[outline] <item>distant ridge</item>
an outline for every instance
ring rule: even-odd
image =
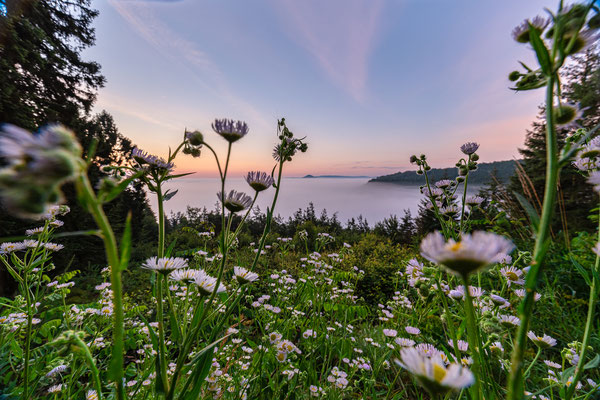
[[[474,184],[485,184],[489,182],[492,172],[496,169],[496,176],[500,182],[507,183],[515,171],[516,166],[514,160],[507,160],[505,161],[498,161],[487,163],[479,163],[477,171],[472,171],[469,175],[469,183]],[[405,171],[373,178],[368,182],[383,182],[401,184],[425,184],[425,179],[423,175],[419,175],[414,171]],[[457,167],[451,167],[449,168],[432,168],[428,173],[429,179],[433,182],[443,179],[454,179],[458,173]]]
[[[316,175],[318,176],[310,175],[311,174],[307,175],[301,178],[351,178],[363,178],[361,179],[372,178],[369,176],[355,176],[335,175]]]

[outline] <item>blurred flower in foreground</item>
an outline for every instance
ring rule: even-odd
[[[0,158],[5,161],[6,166],[0,169],[0,195],[6,207],[18,215],[28,217],[34,217],[44,213],[48,205],[59,202],[62,197],[60,186],[67,181],[75,178],[80,170],[82,163],[81,156],[82,150],[73,132],[60,125],[50,125],[33,134],[16,126],[5,124],[0,131]]]
[[[459,242],[457,242],[451,238],[447,243],[440,232],[436,231],[426,236],[421,243],[421,254],[428,260],[444,266],[452,273],[463,276],[481,269],[493,263],[497,262],[499,254],[507,254],[511,252],[514,246],[508,239],[490,232],[478,231],[471,234],[464,234]]]
[[[434,396],[439,395],[443,395],[452,390],[460,390],[469,387],[475,382],[474,376],[470,370],[456,363],[452,363],[446,366],[440,355],[435,355],[431,358],[426,356],[416,349],[412,347],[407,347],[400,350],[401,360],[396,360],[397,364],[414,375],[419,384],[422,386]]]
[[[514,40],[520,43],[528,43],[530,40],[530,29],[535,29],[539,35],[543,32],[550,22],[550,19],[545,18],[537,16],[531,20],[525,20],[518,26],[513,29],[512,34]]]

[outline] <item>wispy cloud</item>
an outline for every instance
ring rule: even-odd
[[[141,37],[149,43],[162,55],[184,65],[202,86],[213,94],[225,100],[249,118],[264,126],[269,126],[268,122],[254,106],[239,96],[232,90],[219,66],[204,52],[197,48],[196,44],[183,38],[176,32],[170,28],[157,17],[151,3],[160,2],[172,3],[175,1],[165,0],[126,1],[110,0],[109,3]]]
[[[286,29],[294,40],[309,51],[334,84],[346,91],[358,102],[363,102],[367,96],[367,91],[369,59],[377,38],[384,4],[383,0],[351,0],[337,1],[305,0],[301,1],[289,0],[279,0],[273,3],[285,22]]]

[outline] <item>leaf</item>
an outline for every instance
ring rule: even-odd
[[[588,273],[584,267],[571,256],[570,258],[572,263],[577,270],[584,279],[587,285],[590,286],[592,285],[592,281]]]
[[[530,42],[536,54],[539,63],[542,70],[547,76],[551,75],[552,71],[552,64],[548,50],[546,46],[540,36],[540,32],[533,26],[529,23],[529,34]]]
[[[177,194],[178,190],[174,190],[174,191],[167,190],[164,195],[163,198],[164,201],[168,201],[172,198]]]
[[[104,203],[110,202],[126,189],[129,184],[142,175],[144,171],[140,171],[133,175],[122,181],[117,185],[112,188],[109,192],[101,196],[101,201]]]
[[[190,173],[185,173],[174,175],[170,175],[169,174],[168,179],[173,179],[182,177],[190,175],[195,173],[196,172],[192,172]]]
[[[594,358],[584,365],[583,369],[592,369],[597,368],[600,364],[600,354],[596,354],[596,355]]]
[[[531,223],[536,231],[538,230],[539,226],[539,216],[533,206],[520,194],[514,191],[513,193],[527,214],[529,218]]]
[[[131,210],[127,216],[125,225],[125,229],[123,235],[120,245],[121,245],[120,270],[123,271],[127,269],[128,263],[130,259],[131,253],[131,238],[132,232],[131,223],[132,215]]]
[[[178,239],[174,239],[172,243],[169,246],[165,252],[164,258],[165,257],[170,257],[173,250],[176,244],[177,240]]]

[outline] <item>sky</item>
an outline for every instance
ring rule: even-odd
[[[220,0],[94,0],[93,5],[101,12],[95,22],[96,44],[83,55],[100,63],[108,84],[98,94],[95,111],[106,110],[112,114],[120,131],[142,149],[163,156],[180,142],[185,129],[199,130],[223,158],[227,143],[210,129],[215,117],[247,121],[251,132],[233,146],[231,174],[239,176],[250,170],[270,171],[274,162],[271,155],[276,139],[277,119],[283,117],[296,136],[305,137],[309,145],[308,153],[298,155],[286,170],[288,176],[331,174],[379,176],[413,168],[408,161],[411,154],[427,154],[432,167],[451,167],[460,157],[459,145],[470,140],[480,143],[481,162],[519,158],[517,149],[523,144],[526,130],[535,118],[543,98],[543,90],[517,93],[509,89],[508,73],[518,68],[518,61],[535,64],[531,49],[512,40],[510,33],[522,20],[544,13],[544,7],[555,9],[558,1],[538,0]],[[200,177],[217,176],[215,161],[206,149],[198,159],[183,155],[176,160],[177,169]]]

